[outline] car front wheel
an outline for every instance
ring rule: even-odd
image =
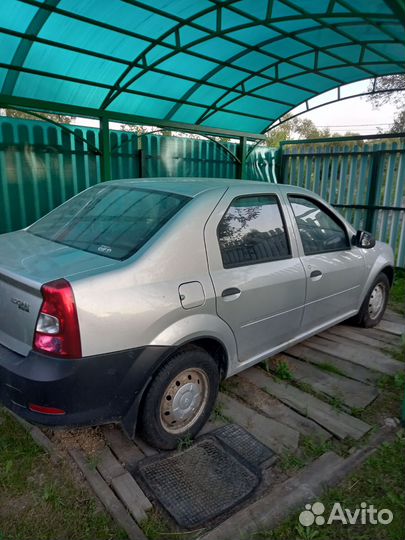
[[[366,328],[376,326],[381,320],[384,314],[388,300],[390,286],[388,278],[384,273],[380,273],[375,280],[369,290],[366,296],[358,315],[355,319],[355,321],[358,325]]]
[[[218,367],[215,361],[205,350],[194,346],[180,351],[172,356],[164,366],[159,370],[150,386],[147,390],[142,403],[139,422],[141,435],[152,446],[162,449],[174,449],[184,437],[193,437],[198,433],[210,416],[217,396],[219,383],[219,374]]]

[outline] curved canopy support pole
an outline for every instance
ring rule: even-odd
[[[100,159],[100,163],[101,181],[108,181],[112,179],[111,160],[110,134],[109,127],[109,120],[107,116],[102,116],[100,119],[100,125],[99,142],[101,154]]]
[[[71,135],[86,144],[89,150],[98,156],[100,154],[100,150],[89,142],[87,139],[81,136],[74,130],[69,128],[65,125],[53,120],[47,116],[39,113],[35,111],[23,108],[13,106],[9,106],[5,105],[4,109],[7,109],[21,112],[40,119],[45,122],[49,123],[59,128],[63,131]]]

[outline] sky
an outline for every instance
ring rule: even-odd
[[[393,105],[387,104],[377,109],[364,97],[358,97],[344,100],[338,103],[334,103],[330,105],[326,105],[315,110],[301,115],[300,118],[308,118],[312,120],[318,128],[324,128],[329,127],[332,132],[336,132],[343,135],[348,131],[362,134],[371,134],[378,133],[378,126],[384,131],[388,131],[394,117],[396,109]],[[341,96],[347,96],[360,93],[366,91],[370,82],[367,80],[346,85],[341,88]],[[337,89],[325,93],[309,101],[310,104],[318,104],[336,98]],[[74,124],[98,127],[98,121],[86,119],[77,118]],[[120,123],[111,123],[111,129],[120,129]],[[295,109],[296,111],[303,110],[302,105]]]
[[[322,128],[329,127],[331,131],[335,131],[343,134],[347,131],[356,132],[360,134],[370,134],[377,133],[377,126],[386,132],[392,123],[396,110],[395,105],[387,104],[377,109],[364,97],[358,97],[344,100],[340,102],[326,105],[315,110],[301,115],[301,118],[308,118],[312,120],[316,126]],[[360,93],[368,89],[369,81],[361,81],[359,82],[350,84],[341,88],[341,93],[342,97]],[[332,90],[308,102],[315,104],[336,98],[337,90]],[[302,110],[302,107],[297,107],[297,110]]]

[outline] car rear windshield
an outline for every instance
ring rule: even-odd
[[[30,227],[27,231],[37,236],[75,248],[119,260],[126,259],[138,250],[169,220],[191,199],[187,197],[165,192],[123,186],[101,185],[85,191],[73,198],[44,217]]]

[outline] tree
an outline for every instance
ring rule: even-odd
[[[5,116],[13,118],[17,118],[24,119],[33,120],[46,121],[43,119],[33,115],[27,112],[23,112],[19,110],[9,109],[4,109],[5,113]],[[61,115],[55,114],[38,112],[41,116],[55,122],[63,124],[70,124],[72,121],[72,117],[68,116]]]
[[[278,147],[282,141],[289,140],[293,138],[294,124],[292,120],[286,122],[268,132],[266,136],[266,142],[267,146],[272,147]],[[288,114],[283,117],[283,120],[288,119],[292,116]]]
[[[375,108],[379,108],[385,104],[390,103],[394,104],[397,109],[397,114],[395,115],[393,124],[390,130],[391,133],[405,132],[405,74],[395,74],[382,77],[376,79],[375,90],[386,90],[403,89],[396,91],[370,94],[367,98]],[[374,81],[371,81],[368,89],[371,92],[374,86]]]
[[[266,142],[267,146],[274,147],[278,147],[281,141],[296,139],[316,139],[336,137],[343,136],[340,134],[335,132],[331,132],[329,128],[320,129],[315,125],[313,121],[308,118],[290,118],[291,115],[286,115],[283,119],[288,121],[268,132]],[[356,133],[347,132],[344,136],[355,135],[359,135]]]

